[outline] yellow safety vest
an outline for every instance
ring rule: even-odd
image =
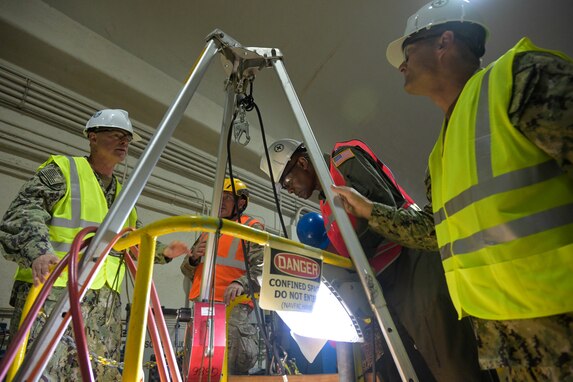
[[[513,86],[512,66],[516,54],[527,51],[542,51],[526,39],[522,39],[517,45],[485,69],[475,74],[464,87],[446,128],[445,124],[429,159],[432,187],[432,198],[437,237],[450,294],[460,317],[467,314],[485,319],[507,320],[548,316],[573,311],[573,180],[562,172],[555,161],[527,139],[510,123],[507,113]],[[558,52],[546,51],[569,60],[566,56]]]
[[[51,212],[52,217],[49,223],[49,233],[51,243],[55,251],[55,255],[61,259],[69,252],[73,240],[79,231],[86,227],[93,226],[99,226],[104,219],[108,211],[107,203],[103,191],[86,158],[54,155],[38,168],[38,170],[52,162],[56,163],[62,172],[66,182],[66,192],[63,198],[58,201]],[[99,289],[106,283],[113,289],[119,292],[125,271],[125,266],[121,263],[120,258],[108,255],[91,285],[90,289]],[[31,283],[33,282],[31,268],[18,268],[15,279]],[[136,227],[137,212],[133,208],[124,227]],[[60,287],[66,286],[68,275],[65,271],[56,281],[54,285]],[[120,183],[116,180],[116,198],[121,189]]]

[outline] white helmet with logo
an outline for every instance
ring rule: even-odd
[[[291,139],[281,139],[270,145],[268,150],[274,179],[275,184],[279,182],[286,167],[292,156],[302,144],[302,142]],[[270,173],[266,157],[263,153],[260,163],[260,169],[270,177]]]
[[[418,11],[408,18],[406,28],[403,36],[390,43],[387,48],[386,56],[391,65],[398,68],[404,60],[402,45],[407,38],[423,29],[429,29],[437,25],[452,22],[466,22],[480,25],[484,29],[487,37],[487,28],[481,16],[477,10],[477,6],[468,0],[433,0],[418,10]]]
[[[141,137],[136,133],[134,131],[127,111],[119,109],[105,109],[96,112],[87,122],[83,132],[84,136],[88,137],[88,133],[91,129],[106,128],[114,128],[123,130],[129,132],[132,136],[134,141],[140,141]]]

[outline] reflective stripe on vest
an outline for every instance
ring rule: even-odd
[[[244,255],[242,252],[242,248],[239,248],[242,240],[233,236],[227,252],[225,255],[219,253],[217,256],[216,263],[218,264],[240,269],[246,271],[244,260]],[[248,218],[240,224],[246,225],[250,227],[259,222],[255,219],[247,216],[244,217]],[[242,254],[242,258],[238,260],[238,255],[240,253]],[[205,259],[204,255],[201,259],[201,263],[203,263]]]
[[[217,301],[223,301],[224,294],[225,290],[230,283],[242,276],[246,273],[244,254],[240,239],[227,235],[221,235],[218,242],[217,249],[216,263],[214,268],[215,276],[212,280],[214,283],[214,294],[213,298]],[[200,293],[205,256],[203,256],[195,271],[191,287],[189,293],[189,299],[193,300],[199,297]],[[245,215],[241,216],[241,224],[251,227],[257,224],[262,224],[257,220]]]
[[[104,194],[90,166],[85,158],[62,156],[53,156],[40,166],[40,169],[53,161],[59,168],[66,181],[66,195],[58,201],[51,212],[52,218],[49,223],[50,241],[57,257],[61,259],[71,248],[72,241],[81,229],[90,226],[99,226],[107,213],[108,209]],[[91,289],[99,289],[106,283],[114,290],[119,291],[120,286],[125,270],[123,266],[120,267],[120,259],[108,256],[92,283]],[[30,268],[23,269],[19,268],[15,276],[17,280],[32,282],[32,273]],[[137,219],[136,213],[133,209],[124,226],[135,227]],[[61,287],[66,285],[67,273],[59,277],[53,285]],[[122,188],[116,179],[116,196]],[[85,205],[82,204],[82,194],[85,199]]]
[[[447,201],[444,206],[434,213],[434,219],[436,226],[445,220],[446,215],[453,215],[472,204],[495,194],[516,190],[552,179],[563,175],[562,171],[553,159],[536,165],[494,176],[492,169],[490,113],[488,100],[490,67],[482,81],[476,120],[475,137],[475,151],[478,182],[455,197]],[[451,257],[454,253],[458,255],[474,252],[491,245],[496,245],[561,226],[573,222],[573,203],[537,213],[477,232],[470,236],[444,245],[440,249],[442,260]]]
[[[573,311],[573,277],[573,180],[560,169],[555,161],[514,127],[508,115],[513,89],[513,68],[515,56],[524,52],[539,51],[529,40],[523,39],[513,48],[484,70],[477,73],[465,84],[449,121],[445,121],[429,160],[436,232],[450,295],[460,317],[467,314],[484,319],[505,320],[541,317]],[[546,51],[569,60],[560,53]]]
[[[66,156],[69,162],[70,168],[70,187],[71,219],[69,219],[58,217],[52,217],[49,224],[51,226],[74,229],[79,227],[83,229],[84,228],[94,226],[99,226],[101,222],[96,222],[84,220],[81,219],[81,196],[79,176],[77,166],[73,157]],[[51,242],[54,250],[67,253],[71,248],[71,243],[61,242],[52,240]]]

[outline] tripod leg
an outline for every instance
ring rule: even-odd
[[[360,279],[373,311],[379,323],[401,377],[405,381],[417,381],[416,375],[390,314],[380,286],[373,273],[348,217],[345,211],[330,188],[333,183],[330,173],[295,91],[286,71],[283,61],[278,60],[274,65],[301,131],[306,148],[321,184],[328,202],[332,207],[333,212]]]
[[[215,42],[210,39],[205,47],[191,74],[178,95],[166,113],[121,192],[110,209],[106,218],[101,225],[86,252],[78,279],[80,287],[85,284],[89,274],[94,267],[93,259],[102,252],[116,234],[120,231],[130,212],[134,206],[160,156],[181,119],[189,103],[217,50]],[[62,334],[57,334],[57,325],[69,325],[69,318],[62,318],[69,309],[69,297],[65,293],[54,308],[53,312],[20,368],[22,372],[17,375],[18,380],[33,380],[29,375],[35,368],[31,365],[41,365],[40,372],[44,370]],[[46,350],[50,353],[47,357],[41,357]]]

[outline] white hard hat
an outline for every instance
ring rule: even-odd
[[[477,24],[483,27],[487,37],[487,28],[481,16],[477,10],[477,5],[467,0],[433,0],[418,10],[418,11],[408,18],[406,28],[403,36],[390,43],[387,48],[386,56],[391,65],[397,68],[401,65],[404,60],[402,45],[407,38],[423,29],[429,29],[435,26],[449,22],[465,22]]]
[[[295,152],[302,144],[302,142],[291,139],[281,139],[270,145],[268,150],[274,179],[275,184],[279,182],[286,166]],[[260,163],[260,169],[270,177],[270,174],[266,157],[263,153]]]
[[[141,137],[136,133],[134,131],[127,111],[119,109],[105,109],[96,112],[87,122],[84,130],[83,131],[84,136],[88,137],[88,130],[100,128],[115,128],[127,131],[132,135],[134,141],[140,141]]]

